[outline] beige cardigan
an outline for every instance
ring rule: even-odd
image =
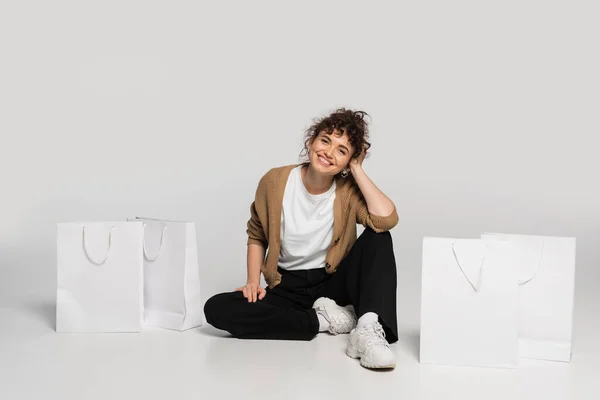
[[[285,187],[291,170],[301,164],[295,164],[271,169],[261,178],[256,191],[255,199],[250,208],[251,216],[247,224],[248,244],[257,244],[269,250],[261,269],[263,275],[268,286],[272,288],[280,283],[281,277],[277,270],[280,251],[280,225],[283,199]],[[325,268],[327,272],[331,274],[335,271],[343,258],[347,255],[357,238],[356,224],[359,223],[366,227],[370,227],[376,232],[383,232],[392,229],[398,222],[398,215],[395,207],[389,216],[383,217],[370,214],[363,196],[354,180],[350,176],[346,179],[338,177],[336,181],[336,195],[334,203],[334,224],[332,241],[327,251]]]

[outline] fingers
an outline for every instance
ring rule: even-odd
[[[247,287],[247,296],[248,302],[254,302],[256,289],[254,286],[250,285],[248,286]]]
[[[266,293],[266,290],[264,288],[260,288],[258,299],[261,300],[265,297]]]
[[[266,295],[266,290],[258,285],[249,285],[251,284],[241,287],[235,289],[235,291],[242,291],[244,298],[248,299],[248,302],[255,302],[263,299]]]

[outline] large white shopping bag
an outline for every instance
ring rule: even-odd
[[[427,238],[423,239],[422,272],[420,362],[424,363],[469,366],[515,368],[518,358],[517,309],[517,283],[515,263],[516,251],[509,242],[487,242],[477,239]]]
[[[142,327],[143,275],[143,258],[142,251],[143,227],[141,222],[78,222],[76,223],[59,223],[57,227],[57,294],[56,327],[57,332],[140,332]]]
[[[195,228],[194,222],[174,221],[136,217],[135,220],[144,222],[144,241],[143,245],[144,259],[144,325],[181,331],[202,325],[203,306],[200,295],[200,278]]]
[[[576,239],[571,237],[553,237],[543,236],[487,233],[480,236],[487,241],[503,240],[512,242],[519,250],[519,353],[521,358],[526,358],[568,362],[571,358],[572,324],[574,297],[576,250]]]

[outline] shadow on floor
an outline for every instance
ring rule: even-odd
[[[411,329],[413,330],[400,331],[399,336],[398,345],[406,351],[418,362],[420,358],[420,331],[416,329]]]
[[[56,331],[56,302],[53,300],[39,300],[31,302],[25,304],[23,308],[27,313],[31,315],[36,319],[40,321],[51,330]]]
[[[202,326],[196,329],[199,335],[215,337],[232,338],[233,336],[228,332],[215,328],[204,320]]]

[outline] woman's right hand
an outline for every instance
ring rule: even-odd
[[[248,299],[248,302],[256,302],[257,300],[261,300],[265,297],[266,293],[265,289],[261,287],[259,283],[254,283],[250,282],[243,286],[234,290],[238,291],[242,291],[244,297]]]

